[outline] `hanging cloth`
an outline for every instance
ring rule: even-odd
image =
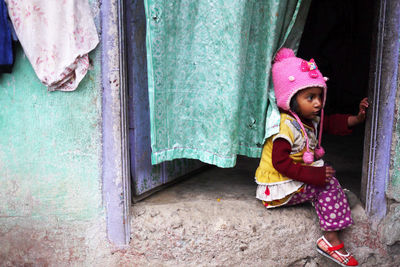
[[[279,113],[275,103],[275,98],[270,77],[271,62],[275,53],[287,38],[296,45],[300,38],[305,19],[301,22],[296,22],[302,1],[275,1],[271,0],[253,1],[182,0],[178,1],[145,0],[147,23],[147,40],[148,79],[151,131],[152,163],[156,164],[168,160],[180,158],[191,158],[222,167],[234,167],[238,154],[253,157],[260,157],[263,144],[267,137],[277,132],[279,128]],[[290,32],[298,37],[288,38]]]
[[[49,91],[72,91],[76,89],[90,67],[88,53],[95,48],[99,41],[93,19],[90,12],[90,7],[87,0],[41,0],[19,1],[6,0],[7,5],[10,17],[19,40],[25,53],[38,77],[48,88]]]
[[[12,45],[12,36],[11,31],[9,27],[8,20],[7,8],[5,4],[4,0],[0,0],[0,73],[10,73],[14,61]]]

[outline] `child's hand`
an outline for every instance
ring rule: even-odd
[[[324,167],[326,167],[326,178],[330,178],[334,177],[336,172],[334,168],[331,166],[328,165]]]
[[[352,127],[365,121],[366,115],[366,109],[369,107],[368,98],[363,98],[365,99],[362,99],[359,105],[359,111],[357,115],[355,116],[349,116],[348,119],[348,127]]]
[[[368,98],[363,98],[365,99],[362,99],[359,105],[359,112],[357,116],[357,119],[359,123],[361,123],[365,121],[366,113],[366,109],[367,109],[369,105],[368,100]]]

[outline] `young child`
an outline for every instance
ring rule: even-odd
[[[258,186],[257,188],[256,197],[261,200],[267,208],[272,208],[285,205],[292,205],[308,201],[312,202],[319,218],[320,227],[324,232],[322,237],[317,240],[317,251],[327,257],[343,266],[358,266],[357,260],[349,253],[345,249],[338,236],[339,231],[353,224],[350,208],[345,194],[335,176],[335,170],[330,166],[325,166],[322,158],[325,152],[321,146],[321,130],[317,138],[318,123],[320,129],[333,134],[343,135],[351,133],[351,127],[363,122],[365,118],[365,111],[369,104],[366,97],[360,103],[358,116],[339,114],[324,117],[323,109],[327,94],[326,77],[323,77],[316,64],[312,59],[308,62],[296,57],[293,51],[283,47],[277,54],[272,69],[272,74],[277,104],[281,112],[281,119],[279,132],[268,139],[264,145],[261,159],[255,175]]]

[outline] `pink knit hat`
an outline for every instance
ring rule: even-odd
[[[307,134],[301,121],[297,114],[294,111],[290,110],[290,99],[299,91],[311,87],[319,87],[323,88],[323,95],[322,106],[324,107],[326,98],[327,88],[326,84],[327,78],[322,75],[313,59],[309,61],[304,60],[295,56],[293,50],[286,48],[281,48],[276,54],[272,68],[272,75],[276,99],[278,107],[292,114],[298,122],[302,129],[306,140],[307,150],[303,156],[303,161],[306,163],[311,164],[314,160],[313,154],[309,150],[309,143]],[[323,107],[321,110],[321,115],[319,137],[318,147],[315,150],[316,157],[320,158],[324,155],[324,151],[321,146],[321,142],[323,122]]]

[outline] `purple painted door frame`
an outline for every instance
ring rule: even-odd
[[[373,35],[372,51],[370,67],[370,82],[368,95],[370,103],[372,104],[368,110],[365,134],[361,196],[374,229],[387,212],[387,205],[386,192],[389,179],[390,158],[391,154],[392,134],[395,117],[395,103],[396,97],[399,56],[400,20],[400,0],[382,0],[377,2],[375,21],[375,31]]]
[[[130,215],[129,211],[131,206],[129,154],[128,137],[127,129],[126,102],[125,62],[124,57],[124,28],[122,24],[124,12],[123,0],[104,0],[101,2],[102,54],[102,84],[103,88],[102,105],[103,150],[103,164],[102,168],[103,190],[103,199],[106,210],[107,238],[115,245],[121,247],[129,244],[130,238]]]

